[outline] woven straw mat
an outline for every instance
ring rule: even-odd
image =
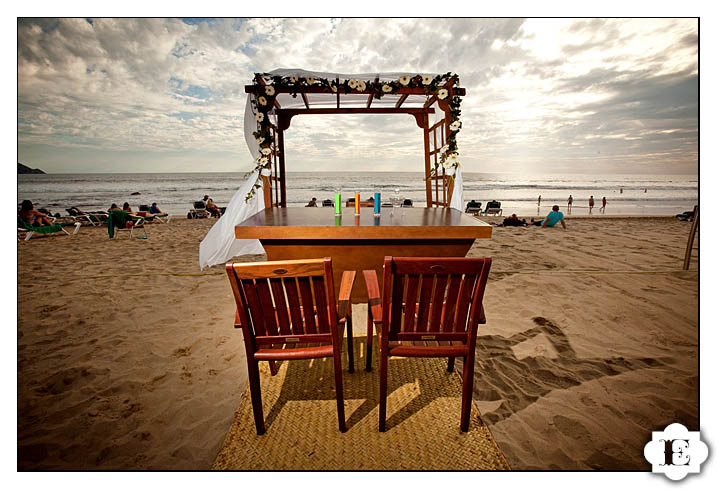
[[[389,358],[387,432],[378,432],[378,400],[379,386],[378,359],[375,352],[371,372],[365,372],[366,337],[355,339],[355,373],[348,373],[345,342],[342,361],[347,432],[341,433],[338,429],[332,358],[282,361],[277,376],[271,377],[267,362],[260,362],[260,378],[266,433],[257,437],[248,387],[243,394],[233,422],[212,468],[219,470],[509,470],[509,466],[473,403],[469,433],[460,433],[461,377],[456,373],[447,373],[447,358]]]

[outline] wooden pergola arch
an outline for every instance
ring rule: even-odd
[[[287,207],[284,138],[284,133],[290,126],[292,118],[299,115],[348,114],[409,114],[414,117],[419,128],[423,129],[424,160],[427,207],[449,207],[454,189],[453,175],[448,175],[440,163],[440,154],[451,132],[449,127],[452,121],[450,101],[455,96],[465,96],[465,89],[456,86],[457,75],[453,75],[440,86],[448,92],[447,97],[439,98],[436,93],[428,96],[424,88],[415,86],[400,86],[381,96],[382,102],[391,101],[391,107],[371,106],[375,101],[375,94],[340,85],[340,78],[335,78],[336,87],[341,87],[333,94],[325,85],[295,85],[290,87],[276,86],[271,101],[271,113],[277,116],[277,125],[270,124],[272,154],[267,155],[268,162],[265,168],[270,170],[269,175],[262,175],[265,208]],[[266,82],[262,74],[256,74],[254,85],[245,85],[245,92],[258,97],[265,93]],[[277,99],[282,93],[301,97],[304,108],[283,108]],[[343,103],[347,95],[353,95],[354,103],[358,94],[366,97],[366,107],[348,107]],[[313,94],[335,95],[336,101],[327,106],[326,99],[319,104],[313,100]],[[435,106],[444,113],[442,118],[430,126],[429,115],[435,113]],[[378,76],[374,83],[380,82]]]

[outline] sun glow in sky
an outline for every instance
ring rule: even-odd
[[[243,137],[244,89],[257,71],[291,68],[347,73],[380,72],[457,73],[467,94],[462,103],[462,130],[458,138],[461,166],[468,172],[698,173],[698,19],[518,19],[381,19],[278,18],[246,19],[103,18],[19,19],[17,26],[18,83],[18,162],[50,172],[129,172],[248,171],[253,165]],[[370,116],[297,118],[285,136],[290,171],[423,169],[422,134],[410,116]]]

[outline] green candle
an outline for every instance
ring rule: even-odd
[[[335,215],[340,215],[342,214],[341,201],[341,193],[339,192],[335,192],[334,199],[335,197]]]

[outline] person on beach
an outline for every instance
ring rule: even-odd
[[[592,195],[591,195],[588,202],[589,206],[589,214],[591,214],[593,208],[595,203],[594,204],[594,199]]]
[[[545,219],[540,221],[532,219],[531,224],[535,226],[541,226],[542,228],[549,227],[554,227],[556,223],[560,222],[563,228],[566,229],[563,212],[562,214],[559,210],[559,205],[554,205],[551,212],[549,212]]]
[[[600,209],[601,214],[602,213],[605,213],[605,209],[607,201],[605,195],[602,199],[602,205]]]
[[[314,197],[304,206],[307,207],[317,207],[317,199],[318,198]]]
[[[123,210],[115,203],[112,203],[110,207],[109,209],[108,207],[108,213],[112,212],[113,211],[119,211]]]
[[[122,210],[129,214],[134,214],[128,202],[124,202]]]
[[[19,212],[20,217],[32,226],[49,226],[53,224],[49,219],[47,215],[34,209],[33,203],[29,200],[23,200]]]
[[[212,215],[210,216],[215,217],[217,218],[221,216],[221,210],[214,203],[212,199],[207,195],[205,195],[203,199],[204,200],[207,211]]]
[[[163,214],[159,207],[158,207],[156,202],[153,202],[150,208],[150,213],[155,214]]]
[[[568,214],[572,213],[571,212],[572,207],[573,199],[572,195],[569,195],[567,203],[568,203],[567,210]]]
[[[538,196],[537,206],[540,207],[541,203],[541,195]]]
[[[501,226],[505,227],[512,226],[527,226],[527,223],[525,219],[520,219],[516,214],[512,214],[510,217],[504,218],[503,223],[496,226]]]

